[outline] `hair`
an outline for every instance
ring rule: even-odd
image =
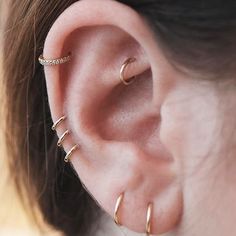
[[[3,79],[7,106],[6,117],[6,124],[8,128],[6,132],[6,139],[8,150],[8,157],[11,174],[21,199],[27,204],[38,205],[46,221],[51,225],[66,235],[88,235],[91,226],[88,222],[95,222],[99,209],[89,195],[84,189],[78,177],[70,165],[65,165],[63,160],[64,152],[56,148],[56,136],[50,129],[52,122],[47,97],[46,85],[42,67],[38,64],[37,59],[42,50],[45,39],[53,23],[64,10],[76,1],[72,0],[24,0],[18,1],[8,0],[8,17],[5,24],[3,47],[3,64],[4,74]],[[235,1],[196,0],[121,0],[121,2],[130,6],[144,16],[156,33],[157,39],[164,52],[171,62],[181,68],[214,78],[222,78],[232,75],[235,71],[236,43],[236,6]]]

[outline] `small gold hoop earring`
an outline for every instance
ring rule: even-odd
[[[45,59],[43,55],[40,55],[38,59],[40,64],[44,66],[53,66],[66,63],[70,61],[72,56],[71,52],[70,54],[69,52],[68,55],[60,58],[52,59]]]
[[[57,143],[57,146],[60,147],[62,146],[62,144],[67,136],[69,135],[69,130],[66,130],[59,139]]]
[[[133,82],[136,77],[135,75],[134,77],[127,79],[125,79],[125,75],[124,74],[125,70],[129,64],[134,62],[135,60],[136,62],[136,58],[128,58],[122,65],[120,71],[120,79],[123,84],[128,85],[129,85]]]
[[[149,203],[148,206],[147,213],[146,228],[146,236],[150,236],[151,234],[151,221],[153,209],[153,203]]]
[[[60,124],[66,120],[66,116],[63,116],[57,120],[53,125],[51,129],[54,131],[55,131]]]
[[[66,163],[69,162],[70,159],[72,155],[79,147],[80,146],[76,145],[75,146],[74,145],[68,153],[67,153],[64,159],[64,160]]]
[[[122,193],[118,198],[116,202],[114,214],[114,221],[118,226],[122,226],[121,225],[118,214],[119,213],[120,207],[124,197],[124,193]]]

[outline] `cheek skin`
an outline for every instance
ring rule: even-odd
[[[178,161],[183,167],[187,166],[188,171],[191,167],[196,168],[197,164],[207,157],[214,148],[217,141],[217,133],[220,126],[219,105],[218,107],[219,101],[218,95],[212,86],[209,84],[186,83],[178,86],[175,92],[169,94],[161,110],[162,121],[160,134],[162,142],[173,155],[174,159],[178,159]]]

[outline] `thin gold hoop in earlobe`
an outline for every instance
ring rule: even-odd
[[[136,76],[133,77],[128,79],[125,79],[125,75],[124,74],[125,70],[129,64],[134,62],[135,60],[136,62],[136,58],[128,58],[122,65],[120,71],[120,79],[122,83],[126,85],[130,85],[134,80]]]
[[[124,193],[122,193],[118,198],[116,202],[114,214],[114,221],[118,226],[122,226],[121,225],[118,214],[119,213],[120,207],[124,197]]]
[[[61,147],[63,142],[65,139],[69,134],[69,130],[66,130],[59,139],[57,143],[57,146],[60,147]]]
[[[54,132],[60,124],[64,121],[65,121],[66,117],[67,116],[63,116],[57,120],[53,125],[51,128]]]
[[[70,159],[72,155],[79,147],[80,146],[76,145],[75,146],[74,145],[68,153],[67,153],[64,159],[64,160],[66,163],[69,162]]]
[[[64,57],[53,59],[45,59],[43,55],[40,55],[38,59],[40,64],[44,66],[53,66],[66,63],[70,61],[72,56],[71,52],[70,54],[69,52],[68,55]]]
[[[148,206],[147,212],[146,227],[146,236],[150,236],[151,234],[151,221],[153,209],[153,203],[149,203]]]

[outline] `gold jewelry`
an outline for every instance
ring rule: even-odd
[[[118,198],[116,202],[114,214],[114,222],[118,225],[120,226],[121,225],[118,214],[120,209],[120,207],[124,197],[124,193],[122,193]]]
[[[52,59],[45,59],[42,53],[41,55],[40,55],[38,59],[40,64],[44,66],[52,66],[66,63],[70,61],[72,56],[71,52],[70,54],[69,52],[68,55],[64,57],[60,58]]]
[[[148,205],[147,214],[146,229],[146,236],[150,236],[151,234],[151,221],[153,209],[153,203],[149,203]]]
[[[66,117],[67,116],[63,116],[57,120],[53,125],[51,129],[54,131],[55,131],[60,124],[64,121],[65,121]]]
[[[70,157],[71,157],[75,150],[76,151],[79,147],[79,145],[74,145],[66,155],[64,159],[65,162],[69,162]],[[57,146],[61,147],[63,142],[67,136],[68,135],[70,134],[69,130],[66,130],[61,136],[58,141],[57,144]],[[53,130],[55,131],[60,124],[68,117],[65,116],[63,116],[60,118],[53,124],[52,129]]]
[[[59,139],[57,143],[57,146],[60,147],[62,146],[62,144],[66,137],[67,136],[69,135],[69,130],[66,130]]]
[[[135,60],[136,62],[136,58],[128,58],[122,65],[120,71],[120,79],[123,84],[127,85],[131,84],[134,80],[136,76],[133,77],[128,79],[125,79],[124,73],[126,68],[129,64],[134,62]]]
[[[69,152],[67,154],[64,159],[65,162],[69,162],[70,158],[72,155],[79,147],[80,146],[76,145],[74,146],[73,146]]]

